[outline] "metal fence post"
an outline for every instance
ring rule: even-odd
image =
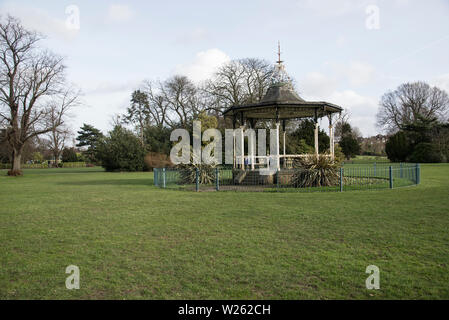
[[[416,184],[420,184],[420,165],[418,162],[416,165]]]
[[[276,173],[276,179],[277,191],[279,191],[279,170],[277,170]]]
[[[157,186],[158,186],[158,170],[157,168],[153,168],[153,173],[154,185]]]
[[[164,168],[162,169],[163,173],[162,176],[163,174],[163,188],[166,188],[166,169]]]
[[[340,188],[340,192],[343,192],[343,178],[344,170],[341,166],[340,171],[340,182],[339,180]]]
[[[403,178],[403,164],[401,161],[400,166],[400,178]]]
[[[219,191],[219,170],[220,169],[216,168],[216,174],[215,172],[216,176],[216,191]]]
[[[390,189],[394,188],[393,187],[393,173],[392,166],[390,166],[389,169],[389,179]]]
[[[195,177],[196,185],[196,192],[200,191],[199,190],[199,170],[200,169],[196,168],[196,179]]]

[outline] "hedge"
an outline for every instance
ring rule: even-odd
[[[43,162],[45,163],[35,164],[22,164],[21,167],[23,169],[41,169],[52,168],[52,166],[49,167],[47,162]],[[63,168],[75,168],[86,167],[86,163],[84,162],[60,162],[59,165],[62,165]],[[11,168],[11,164],[0,163],[0,169],[9,169]]]

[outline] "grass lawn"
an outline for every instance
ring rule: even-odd
[[[6,171],[0,171],[0,299],[7,299],[240,299],[389,299],[449,299],[449,293],[449,165],[422,165],[422,185],[391,190],[317,193],[264,193],[210,192],[198,193],[154,188],[151,173],[106,173],[97,168],[25,170],[25,177],[13,178],[5,176]],[[81,275],[80,290],[66,290],[65,285],[65,268],[72,264],[79,266]],[[380,290],[365,289],[366,267],[373,264],[380,268]]]

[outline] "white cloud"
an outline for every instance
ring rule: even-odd
[[[140,81],[135,81],[123,82],[121,83],[117,82],[103,81],[105,82],[93,83],[87,83],[83,84],[83,92],[89,95],[106,94],[111,93],[126,92],[130,94],[134,89],[139,87]]]
[[[375,79],[376,73],[374,67],[366,63],[358,61],[352,61],[349,65],[345,65],[335,66],[336,71],[340,77],[345,78],[349,81],[351,85],[358,86],[364,85],[371,82]]]
[[[358,127],[365,136],[375,135],[378,131],[375,126],[375,118],[378,108],[378,99],[373,97],[362,95],[353,90],[339,90],[338,85],[342,80],[337,77],[331,77],[321,73],[316,72],[312,72],[307,74],[305,78],[299,81],[300,95],[305,99],[309,101],[325,101],[339,105],[350,113],[350,121],[351,125]]]
[[[78,30],[72,28],[68,28],[66,24],[66,20],[51,16],[47,11],[41,9],[28,6],[11,2],[7,2],[0,5],[0,11],[4,15],[9,14],[20,19],[21,22],[26,28],[40,32],[45,35],[56,36],[67,40],[72,38],[78,34]]]
[[[183,44],[188,44],[197,43],[205,40],[209,38],[209,34],[206,29],[200,27],[196,27],[196,28],[186,31],[180,35],[176,38],[176,42]]]
[[[336,79],[329,77],[317,72],[311,72],[305,75],[307,76],[299,82],[299,84],[301,95],[303,95],[305,99],[313,100],[317,100],[322,99],[329,96],[336,90],[337,84]]]
[[[298,4],[301,9],[307,10],[319,15],[324,16],[339,16],[351,13],[355,11],[363,9],[370,2],[366,0],[342,0],[338,1],[332,0],[299,0]]]
[[[447,74],[445,74],[438,77],[432,81],[431,80],[431,84],[441,89],[446,91],[449,95],[449,73]]]
[[[218,67],[230,60],[229,56],[222,51],[218,49],[211,49],[197,53],[195,59],[191,62],[184,65],[180,65],[175,68],[175,73],[185,75],[191,79],[196,82],[200,82],[205,80],[211,77]]]
[[[336,91],[328,97],[329,102],[334,103],[342,107],[350,113],[350,121],[351,125],[358,127],[362,132],[364,136],[368,136],[375,135],[378,131],[375,126],[375,117],[378,110],[378,102],[376,98],[361,95],[352,90],[346,90],[342,91]]]
[[[113,4],[109,6],[108,11],[108,16],[109,20],[116,22],[123,22],[127,21],[132,18],[134,14],[130,7],[126,5],[117,4]]]
[[[341,35],[339,35],[336,40],[336,43],[338,47],[343,47],[346,43],[347,41],[345,36]]]

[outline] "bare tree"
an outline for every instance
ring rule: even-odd
[[[178,124],[185,129],[191,120],[197,116],[200,112],[204,110],[204,105],[201,100],[197,87],[187,77],[176,75],[166,81],[161,88],[161,92],[169,110],[172,113],[166,119],[169,123],[170,126],[174,126]]]
[[[57,162],[62,152],[71,136],[71,132],[69,128],[63,124],[63,120],[60,118],[61,114],[57,105],[53,105],[50,111],[49,118],[51,123],[50,125],[52,129],[47,133],[48,143],[48,149],[52,152],[55,162]]]
[[[343,135],[343,129],[344,125],[349,123],[350,113],[346,110],[342,110],[344,111],[340,113],[339,116],[336,121],[335,126],[335,138],[336,142],[339,142],[341,139]]]
[[[430,120],[435,118],[439,120],[446,121],[447,114],[449,107],[449,97],[446,92],[436,87],[431,87],[427,84],[423,82],[417,82],[413,83],[407,83],[400,86],[394,91],[388,92],[381,97],[380,106],[377,116],[377,122],[378,126],[385,129],[389,132],[394,132],[403,128],[408,125],[413,124],[418,118]]]
[[[68,107],[76,101],[76,96],[69,99],[72,103],[60,105],[57,111],[59,121],[53,122],[51,118],[53,108],[50,104],[52,99],[58,96],[67,96],[68,91],[64,90],[65,82],[65,68],[62,58],[48,51],[40,49],[35,45],[43,38],[35,32],[26,30],[16,18],[8,16],[5,21],[0,22],[0,121],[6,123],[7,139],[13,150],[11,175],[21,174],[21,161],[23,148],[28,140],[39,135],[48,133],[61,124],[62,118]]]
[[[162,127],[168,124],[167,118],[169,106],[167,101],[162,93],[163,91],[163,83],[159,82],[155,83],[147,80],[144,83],[142,90],[146,93],[148,100],[148,111],[151,116],[150,120],[154,122],[157,126]]]
[[[209,109],[213,109],[221,112],[226,108],[233,105],[239,105],[247,103],[254,103],[260,101],[269,86],[273,71],[272,65],[268,61],[252,58],[234,60],[220,67],[212,79],[207,82],[203,90],[209,94]]]

